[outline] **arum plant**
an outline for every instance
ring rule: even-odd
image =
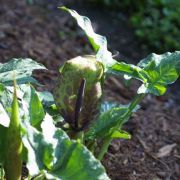
[[[74,17],[78,24],[83,30],[87,36],[92,46],[95,51],[95,55],[81,56],[67,61],[64,66],[60,70],[60,77],[54,92],[54,96],[57,107],[64,118],[65,122],[68,123],[71,130],[71,133],[67,132],[71,137],[72,132],[73,130],[73,137],[79,138],[78,136],[74,136],[74,134],[83,134],[83,142],[95,155],[101,161],[113,138],[122,138],[129,139],[130,135],[122,130],[122,126],[138,108],[138,105],[145,96],[146,94],[150,93],[157,96],[162,95],[166,92],[167,85],[176,81],[180,73],[180,52],[166,53],[161,55],[153,54],[142,60],[137,65],[127,64],[114,59],[111,52],[107,50],[107,43],[106,38],[94,32],[89,19],[85,16],[81,16],[75,11],[62,6],[60,8],[70,13],[71,16]],[[108,106],[105,111],[100,110],[100,103],[103,107],[102,95],[103,97],[103,84],[106,77],[111,75],[122,76],[127,80],[134,78],[141,81],[142,85],[138,89],[136,97],[132,101],[132,102],[125,106],[120,105]],[[99,68],[97,68],[97,64],[99,64]],[[79,124],[81,124],[79,129]]]

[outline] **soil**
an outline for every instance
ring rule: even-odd
[[[132,140],[114,140],[109,149],[103,161],[109,175],[112,180],[176,180],[180,179],[180,102],[179,81],[174,86],[170,87],[167,93],[161,97],[156,97],[149,95],[145,98],[141,104],[141,109],[131,117],[124,127],[132,136]],[[0,11],[0,61],[4,63],[12,58],[27,57],[34,59],[44,64],[50,71],[36,72],[34,76],[45,86],[39,88],[39,90],[47,90],[51,91],[58,74],[59,67],[66,60],[75,57],[79,55],[93,53],[83,33],[70,16],[65,13],[58,10],[56,2],[38,5],[36,4],[32,6],[27,4],[25,0],[15,1],[5,0],[1,0]],[[143,50],[137,40],[133,33],[133,29],[128,22],[128,18],[124,14],[109,12],[105,9],[103,10],[80,3],[72,4],[68,4],[80,13],[85,15],[91,18],[96,31],[106,36],[108,40],[110,49],[115,55],[118,50],[119,54],[118,59],[122,59],[128,62],[136,64],[138,60],[146,56],[149,52]],[[136,93],[139,84],[135,80],[129,90],[123,85],[123,80],[112,77],[106,81],[106,99],[110,100],[114,100],[123,104],[128,103]]]

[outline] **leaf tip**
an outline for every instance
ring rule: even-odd
[[[17,91],[16,90],[17,88],[16,75],[14,71],[13,74],[14,72],[13,77],[14,75],[13,80],[14,92],[14,96],[17,97]]]
[[[64,6],[60,6],[57,8],[65,11],[68,11],[68,8]]]

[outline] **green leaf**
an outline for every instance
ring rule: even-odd
[[[158,96],[161,95],[163,95],[166,91],[168,83],[169,84],[171,84],[175,82],[178,78],[180,74],[180,51],[177,51],[173,53],[168,53],[170,52],[160,55],[154,54],[154,53],[149,55],[148,57],[140,61],[141,62],[137,65],[139,66],[144,70],[147,72],[147,82],[140,87],[138,91],[138,93],[151,93]]]
[[[95,33],[92,27],[90,19],[88,17],[79,15],[75,10],[72,10],[67,8],[63,6],[64,7],[59,7],[62,9],[70,13],[76,20],[78,24],[84,31],[88,37],[91,43],[91,44],[96,52],[103,46],[107,51],[107,42],[106,38],[102,36]]]
[[[62,9],[70,13],[76,20],[78,24],[83,30],[86,34],[91,44],[95,51],[96,52],[97,52],[96,56],[97,60],[103,63],[105,67],[111,66],[111,64],[114,64],[115,60],[113,60],[111,52],[107,50],[107,42],[106,37],[100,35],[95,33],[92,27],[91,22],[88,17],[83,16],[79,15],[76,11],[69,9],[65,7],[59,7]]]
[[[1,103],[0,104],[0,125],[3,125],[5,127],[9,127],[10,119],[6,111]]]
[[[6,63],[2,64],[0,64],[0,83],[2,83],[6,85],[11,85],[13,84],[14,74],[16,75],[17,83],[20,84],[28,83],[32,82],[33,83],[37,83],[37,81],[33,78],[31,76],[33,70],[38,69],[46,69],[44,66],[36,62],[31,59],[27,58],[23,59],[22,58],[18,59],[13,59],[10,61]]]
[[[4,93],[6,89],[6,87],[2,84],[0,84],[0,125],[2,125],[6,127],[9,127],[10,119],[8,113],[7,114],[6,110],[3,105],[2,100],[4,97]],[[5,97],[7,97],[6,94]]]
[[[128,106],[121,106],[119,107],[115,107],[108,110],[101,114],[97,119],[91,126],[89,131],[85,134],[85,138],[87,139],[91,139],[108,136],[114,131],[114,129],[120,128],[118,127],[122,124],[123,124],[126,119],[123,118],[124,116],[128,111]]]
[[[56,107],[54,103],[54,99],[51,93],[47,91],[43,92],[38,92],[34,89],[32,85],[28,84],[21,84],[23,85],[19,85],[19,89],[18,94],[21,95],[17,98],[21,99],[20,104],[21,108],[20,108],[22,120],[23,119],[27,121],[30,121],[31,125],[35,126],[34,127],[39,129],[40,127],[40,125],[45,115],[44,111],[45,112],[47,112],[56,118],[57,122],[58,121],[63,118],[59,115],[59,112]]]
[[[9,127],[10,122],[11,110],[13,96],[13,87],[11,87],[12,92],[11,90],[10,92],[7,86],[6,88],[3,84],[0,84],[1,89],[0,92],[0,124],[6,127]]]
[[[39,94],[39,98],[40,98],[42,102],[45,107],[49,107],[53,105],[54,104],[55,104],[53,95],[49,92],[48,91],[45,91],[37,93]]]
[[[19,104],[20,108],[19,107],[20,115],[21,119],[28,121],[30,121],[33,126],[37,128],[41,126],[40,125],[45,115],[44,113],[44,109],[40,99],[39,96],[38,92],[34,89],[32,85],[28,84],[22,84],[17,87],[17,95],[19,100]],[[8,117],[10,117],[11,111],[11,106],[13,95],[13,87],[11,86],[7,86],[3,88],[5,89],[0,93],[0,117],[3,116],[7,118],[0,119],[0,124],[5,124],[3,125],[8,126],[8,121],[9,123]],[[1,106],[2,103],[2,108]]]
[[[105,71],[108,71],[108,73],[112,73],[120,75],[125,74],[140,80],[144,81],[146,79],[143,77],[145,74],[145,72],[140,68],[136,66],[129,64],[124,63],[122,62],[118,62],[114,59],[112,58],[112,54],[107,48],[107,42],[106,37],[100,35],[95,33],[92,27],[91,22],[87,17],[79,15],[76,11],[69,9],[65,7],[62,7],[60,8],[70,13],[76,20],[79,26],[83,29],[87,36],[91,44],[95,50],[97,52],[96,57],[98,61],[102,62],[105,68]]]
[[[118,107],[120,105],[114,102],[105,101],[101,103],[101,107],[100,112],[103,113],[115,107]]]
[[[43,171],[48,180],[51,175],[50,179],[69,180],[82,180],[86,179],[91,180],[104,180],[109,179],[105,172],[104,168],[98,160],[96,160],[89,150],[81,144],[75,141],[70,140],[68,136],[62,130],[55,127],[52,118],[48,115],[46,115],[44,120],[42,124],[41,123],[42,132],[40,132],[29,124],[28,122],[24,122],[24,128],[26,132],[23,137],[23,142],[28,151],[28,158],[27,167],[31,176],[37,175]]]
[[[135,78],[139,80],[140,80],[145,83],[147,78],[147,74],[146,71],[145,71],[141,68],[137,66],[131,64],[127,64],[123,62],[117,62],[115,63],[111,66],[108,68],[108,73],[109,73],[117,75],[122,75],[120,76],[124,75],[128,77],[129,78]]]
[[[40,124],[43,119],[45,115],[42,103],[41,102],[38,95],[33,87],[31,85],[31,95],[29,107],[29,111],[31,124],[35,127],[40,127]]]
[[[53,116],[53,119],[55,120],[54,118],[59,119],[59,116],[61,120],[62,118],[59,113],[59,111],[56,106],[55,104],[53,95],[49,92],[47,91],[43,91],[45,92],[38,92],[39,97],[43,105],[45,111],[52,116]]]
[[[6,136],[7,128],[1,125],[0,126],[0,166],[4,164],[4,156],[5,158],[4,154],[6,149],[5,148],[5,140]]]
[[[131,136],[128,132],[120,130],[115,130],[111,135],[110,137],[114,139],[118,138],[127,139],[131,139]]]
[[[85,134],[85,139],[90,139],[92,140],[96,138],[102,138],[107,136],[111,136],[111,134],[115,131],[116,131],[128,120],[132,113],[136,112],[140,107],[141,106],[137,105],[133,108],[132,107],[131,112],[129,112],[131,104],[126,105],[122,105],[115,103],[104,101],[101,105],[101,113],[99,116],[90,127],[90,128]]]
[[[38,93],[34,88],[32,85],[28,84],[22,84],[18,86],[17,93],[19,101],[20,109],[20,113],[21,119],[23,119],[25,121],[29,121],[34,127],[39,128],[40,128],[40,125],[45,115],[43,106],[41,102],[41,100]],[[9,92],[11,89],[11,87],[8,87]]]

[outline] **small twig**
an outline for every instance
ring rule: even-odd
[[[139,142],[143,148],[145,153],[151,158],[159,162],[165,166],[169,173],[170,173],[170,169],[168,165],[163,161],[159,159],[151,153],[150,154],[150,150],[142,139],[137,135],[136,136]]]
[[[142,146],[144,150],[149,151],[149,149],[143,140],[137,135],[136,136],[138,140]]]
[[[174,157],[178,158],[179,159],[180,159],[180,155],[174,155]]]

